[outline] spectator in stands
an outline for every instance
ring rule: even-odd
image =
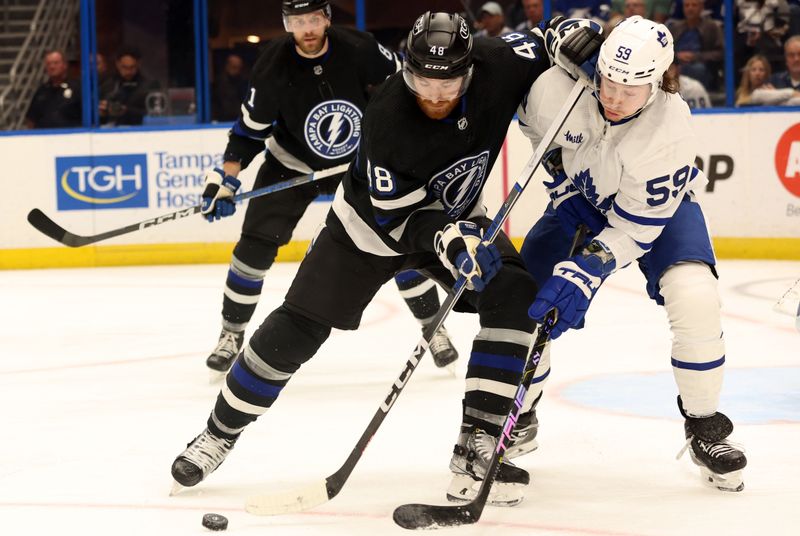
[[[48,80],[39,87],[34,94],[26,115],[25,124],[27,128],[64,128],[80,126],[82,121],[81,96],[80,85],[78,80],[68,80],[68,64],[62,51],[52,50],[46,53],[44,57],[44,67]]]
[[[685,19],[681,21],[675,21],[667,26],[674,37],[674,47],[676,59],[681,65],[681,73],[697,80],[706,87],[716,87],[717,79],[716,74],[721,65],[723,57],[723,46],[724,40],[721,28],[715,21],[702,15],[704,8],[704,0],[683,0]]]
[[[679,94],[692,110],[697,109],[707,108],[711,106],[711,102],[706,89],[700,82],[681,73],[681,66],[678,62],[674,62],[667,71],[671,77],[677,79],[679,83]]]
[[[782,41],[789,28],[789,8],[786,0],[735,0],[739,15],[736,38],[736,58],[749,57],[755,53],[766,56],[770,62],[777,66],[781,61],[782,51]]]
[[[775,89],[768,81],[771,71],[770,63],[765,56],[757,54],[747,60],[739,87],[736,92],[736,106],[765,105],[800,105],[800,91],[791,88]]]
[[[622,18],[626,18],[633,15],[640,15],[648,19],[664,24],[670,15],[672,7],[672,0],[642,0],[644,4],[644,10],[642,13],[639,2],[632,3],[629,7],[629,0],[611,0],[611,8],[612,14],[610,18],[619,22]]]
[[[102,53],[96,53],[96,65],[98,80],[98,88],[102,87],[109,77],[108,66],[106,58]]]
[[[495,37],[514,31],[505,24],[505,18],[502,7],[496,2],[491,1],[483,4],[477,16],[476,27],[480,29],[475,35],[478,37]]]
[[[534,28],[543,18],[543,0],[522,0],[522,5],[527,20],[525,20],[515,27],[517,31]]]
[[[223,72],[218,75],[215,81],[212,94],[213,99],[212,106],[212,119],[219,121],[233,121],[238,118],[241,106],[248,90],[248,81],[244,71],[244,62],[240,55],[232,53],[226,59]]]
[[[793,35],[787,39],[784,45],[784,54],[786,67],[786,71],[782,71],[773,75],[770,80],[771,84],[776,88],[780,89],[785,88],[791,88],[796,90],[800,90],[800,35]]]
[[[703,15],[717,21],[723,22],[724,18],[723,10],[724,4],[724,0],[705,0],[704,5]],[[683,9],[683,0],[674,0],[673,5],[672,14],[670,19],[675,20],[683,20],[685,17]]]
[[[140,65],[141,55],[137,49],[125,46],[117,53],[115,65],[116,71],[103,85],[100,90],[99,112],[101,123],[115,125],[141,125],[146,111],[146,101],[149,92],[157,90],[159,85],[157,81],[147,79],[140,71]]]
[[[554,15],[562,15],[571,18],[585,18],[592,19],[604,26],[609,19],[611,12],[609,0],[552,0],[552,9]]]
[[[622,19],[637,15],[644,17],[642,18],[647,18],[647,5],[645,0],[624,0],[624,5],[621,7],[615,3],[612,3],[612,11],[608,22],[605,27],[605,33],[607,34],[611,32]],[[620,8],[619,12],[615,11]]]

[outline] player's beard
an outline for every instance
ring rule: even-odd
[[[298,42],[296,39],[296,45],[304,55],[311,57],[317,56],[323,49],[325,45],[327,37],[326,32],[323,32],[320,36],[311,32],[304,35],[302,39]],[[309,39],[313,37],[313,42]]]
[[[436,120],[440,120],[448,117],[458,103],[459,99],[457,98],[447,101],[440,101],[436,103],[430,100],[426,100],[418,96],[416,98],[418,105],[425,115],[430,118]]]

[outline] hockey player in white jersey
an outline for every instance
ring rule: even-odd
[[[704,174],[693,166],[697,141],[692,132],[688,105],[676,94],[677,83],[665,74],[673,59],[673,38],[665,26],[637,16],[623,20],[610,34],[600,49],[593,78],[594,93],[584,93],[544,160],[552,179],[546,185],[552,202],[527,235],[521,252],[528,270],[542,286],[528,313],[538,321],[554,306],[559,314],[552,336],[553,340],[568,329],[581,328],[590,302],[606,277],[635,261],[646,277],[648,295],[666,310],[673,338],[671,362],[679,391],[678,407],[685,420],[686,447],[707,483],[727,492],[743,490],[742,470],[747,463],[743,451],[727,440],[734,427],[729,418],[717,411],[725,361],[714,253],[703,213],[692,192],[706,182]],[[536,146],[575,81],[563,70],[555,66],[537,80],[518,112],[522,129]],[[549,361],[542,360],[529,393],[527,421],[535,423],[535,403],[541,395],[542,381],[549,373]],[[564,262],[573,232],[582,223],[591,228],[584,251]]]

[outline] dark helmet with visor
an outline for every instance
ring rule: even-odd
[[[461,79],[458,91],[452,98],[459,97],[465,93],[471,80],[473,71],[472,56],[473,41],[467,21],[458,14],[427,12],[417,19],[409,34],[407,41],[407,50],[403,68],[403,74],[405,82],[411,92],[425,99],[419,79],[436,79],[440,80]]]
[[[292,16],[308,14],[322,9],[325,16],[329,19],[331,18],[331,10],[329,0],[282,0],[282,16],[285,29],[290,32],[294,29],[289,20],[288,17]]]

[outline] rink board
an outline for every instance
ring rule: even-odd
[[[38,208],[75,234],[90,235],[169,213],[199,203],[204,169],[220,164],[228,128],[206,127],[197,129],[104,131],[25,135],[0,137],[5,167],[6,195],[0,197],[0,268],[227,262],[238,234],[244,209],[231,218],[211,224],[196,216],[77,249],[64,248],[31,227],[25,217],[32,208]],[[697,163],[710,178],[709,186],[697,193],[707,215],[719,257],[800,259],[800,124],[796,113],[720,114],[694,116],[694,124],[700,140]],[[491,215],[498,208],[532,151],[515,121],[510,128],[505,148],[492,171],[483,195]],[[534,178],[509,219],[506,231],[519,242],[548,202],[539,176]],[[329,202],[313,203],[295,231],[292,244],[282,250],[278,260],[299,260],[329,207]],[[250,189],[262,155],[242,174],[244,189]]]

